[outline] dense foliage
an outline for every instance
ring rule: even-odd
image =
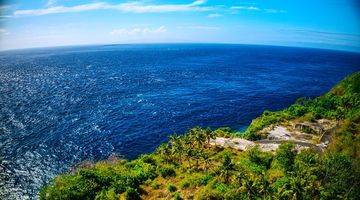
[[[232,134],[229,129],[219,129],[214,131],[197,127],[192,129],[185,135],[172,135],[168,143],[162,145],[152,154],[143,155],[133,161],[127,161],[120,159],[115,159],[99,162],[79,168],[75,171],[58,176],[53,181],[43,188],[39,194],[40,199],[177,199],[342,199],[360,199],[360,156],[359,152],[360,108],[360,73],[356,73],[343,81],[328,93],[321,97],[311,100],[301,100],[284,111],[276,112],[265,112],[261,117],[254,120],[245,133],[246,137],[254,139],[263,137],[256,132],[267,126],[281,121],[299,117],[310,120],[318,118],[328,118],[340,120],[341,126],[332,137],[332,142],[325,152],[320,153],[310,148],[297,153],[292,143],[283,143],[275,153],[261,152],[257,147],[245,152],[214,147],[209,144],[211,138],[218,136],[227,136]]]
[[[260,130],[270,125],[286,121],[291,119],[300,118],[310,121],[323,118],[340,120],[345,119],[351,119],[357,117],[360,112],[360,72],[357,72],[343,80],[330,91],[324,95],[314,99],[306,99],[302,98],[298,99],[296,103],[292,105],[288,108],[281,111],[272,112],[266,111],[259,117],[253,120],[252,122],[245,132],[244,138],[255,140],[265,137],[264,135],[258,134]]]

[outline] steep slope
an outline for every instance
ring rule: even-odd
[[[360,199],[360,156],[359,152],[360,138],[360,71],[346,78],[326,94],[313,100],[301,99],[285,110],[274,112],[265,111],[262,116],[254,120],[244,133],[236,133],[227,128],[213,130],[195,127],[182,136],[172,135],[168,143],[160,145],[154,153],[141,156],[134,160],[130,161],[114,158],[102,162],[84,164],[72,171],[59,176],[42,189],[39,195],[40,199],[218,199]],[[301,151],[296,150],[294,143],[290,141],[286,142],[278,140],[280,144],[271,152],[261,152],[261,141],[282,139],[291,136],[294,140],[306,140],[317,144],[327,141],[326,146],[321,151],[311,146]],[[242,141],[246,139],[252,140],[260,146],[254,145],[241,151],[235,148],[230,148],[213,145],[215,138],[225,138]],[[289,135],[284,129],[295,132]],[[302,134],[295,135],[296,130]],[[330,125],[326,126],[326,120]]]

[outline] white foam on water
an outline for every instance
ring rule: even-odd
[[[9,200],[37,199],[37,193],[42,186],[59,173],[67,170],[68,165],[64,165],[63,160],[61,160],[60,156],[71,155],[71,158],[68,164],[80,162],[81,156],[82,148],[71,142],[61,145],[62,149],[54,149],[53,153],[49,155],[48,149],[50,148],[45,144],[41,144],[34,150],[30,150],[19,156],[10,160],[0,160],[0,199]],[[110,144],[106,145],[111,147],[106,148],[103,150],[112,150],[113,148]]]

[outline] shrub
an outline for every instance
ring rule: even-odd
[[[230,200],[236,200],[251,199],[248,194],[247,194],[243,192],[239,191],[239,189],[232,189],[228,191],[227,191],[224,195],[223,199]]]
[[[99,193],[95,198],[95,200],[118,200],[119,198],[117,194],[116,194],[114,189],[113,188],[109,190],[104,190]]]
[[[170,183],[167,187],[167,190],[170,192],[175,192],[177,190],[176,186],[175,186],[171,184]]]
[[[159,169],[160,175],[164,178],[172,176],[175,176],[176,174],[176,173],[172,167],[163,167]]]
[[[207,185],[209,181],[213,179],[213,176],[209,174],[206,174],[202,176],[198,179],[196,181],[197,186],[203,185]]]
[[[272,159],[272,155],[270,153],[260,152],[259,148],[260,147],[256,146],[255,147],[249,150],[248,152],[249,160],[252,162],[256,163],[258,165],[263,166],[267,169],[269,169],[271,164]]]
[[[219,128],[214,131],[214,135],[218,137],[224,137],[228,138],[236,135],[236,133],[235,133],[228,127],[221,127],[223,128]]]
[[[139,179],[140,182],[146,181],[148,179],[154,179],[156,176],[157,178],[156,167],[150,164],[141,162],[139,162],[133,167],[132,171],[134,175],[135,173],[136,178]]]
[[[185,189],[189,187],[190,187],[190,183],[186,180],[184,180],[180,183],[180,187],[181,189]]]
[[[156,161],[152,156],[148,155],[143,155],[139,158],[143,161],[142,162],[153,165],[156,165]]]
[[[125,199],[128,200],[140,200],[140,193],[137,191],[138,190],[130,187],[129,186],[126,190],[125,195]]]
[[[156,183],[158,182],[153,182],[151,185],[152,188],[155,189],[159,189],[160,188],[160,184]]]
[[[296,154],[296,153],[294,150],[294,144],[290,143],[284,143],[280,145],[276,152],[276,159],[277,161],[284,170],[285,168],[285,172],[289,172],[293,170],[294,161]]]
[[[119,178],[116,182],[113,183],[112,187],[114,187],[116,193],[122,193],[126,191],[127,186],[126,179],[125,177],[123,177]]]
[[[197,192],[194,199],[197,200],[222,200],[224,199],[222,193],[218,191],[213,189],[210,187],[206,187],[204,188],[203,188]]]
[[[303,116],[306,112],[307,114],[307,108],[303,106],[298,104],[295,104],[291,106],[288,109],[288,110],[292,116],[294,116],[298,117]]]
[[[220,174],[223,178],[225,182],[229,182],[229,178],[230,178],[232,171],[234,168],[234,164],[232,162],[230,154],[226,152],[224,155],[223,160],[220,166],[219,170]]]
[[[360,193],[357,187],[359,186],[360,182],[360,172],[356,169],[359,165],[355,160],[353,161],[349,156],[338,153],[332,153],[334,154],[327,155],[324,161],[323,169],[327,179],[324,186],[324,190],[322,191],[321,196],[325,199],[357,199],[360,197]]]
[[[315,122],[316,117],[314,113],[312,112],[308,112],[310,113],[306,113],[304,116],[303,115],[301,119],[305,121],[314,122]]]
[[[181,196],[179,192],[176,192],[174,195],[174,200],[182,200]]]
[[[229,187],[227,184],[216,182],[214,182],[212,186],[213,188],[222,193],[224,193],[228,191]]]

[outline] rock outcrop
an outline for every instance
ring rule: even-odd
[[[331,138],[331,134],[336,128],[338,124],[336,121],[333,121],[324,119],[320,119],[315,122],[290,122],[287,126],[283,125],[271,126],[264,129],[260,132],[267,132],[267,138],[262,140],[254,141],[250,141],[245,139],[239,138],[228,138],[218,137],[214,139],[210,140],[210,144],[225,148],[228,147],[242,151],[247,150],[257,145],[258,145],[260,150],[265,151],[275,151],[281,143],[289,141],[293,142],[295,144],[295,148],[298,150],[306,149],[311,147],[320,151],[324,150],[329,143]],[[312,130],[309,132],[304,132],[304,128],[307,130]]]

